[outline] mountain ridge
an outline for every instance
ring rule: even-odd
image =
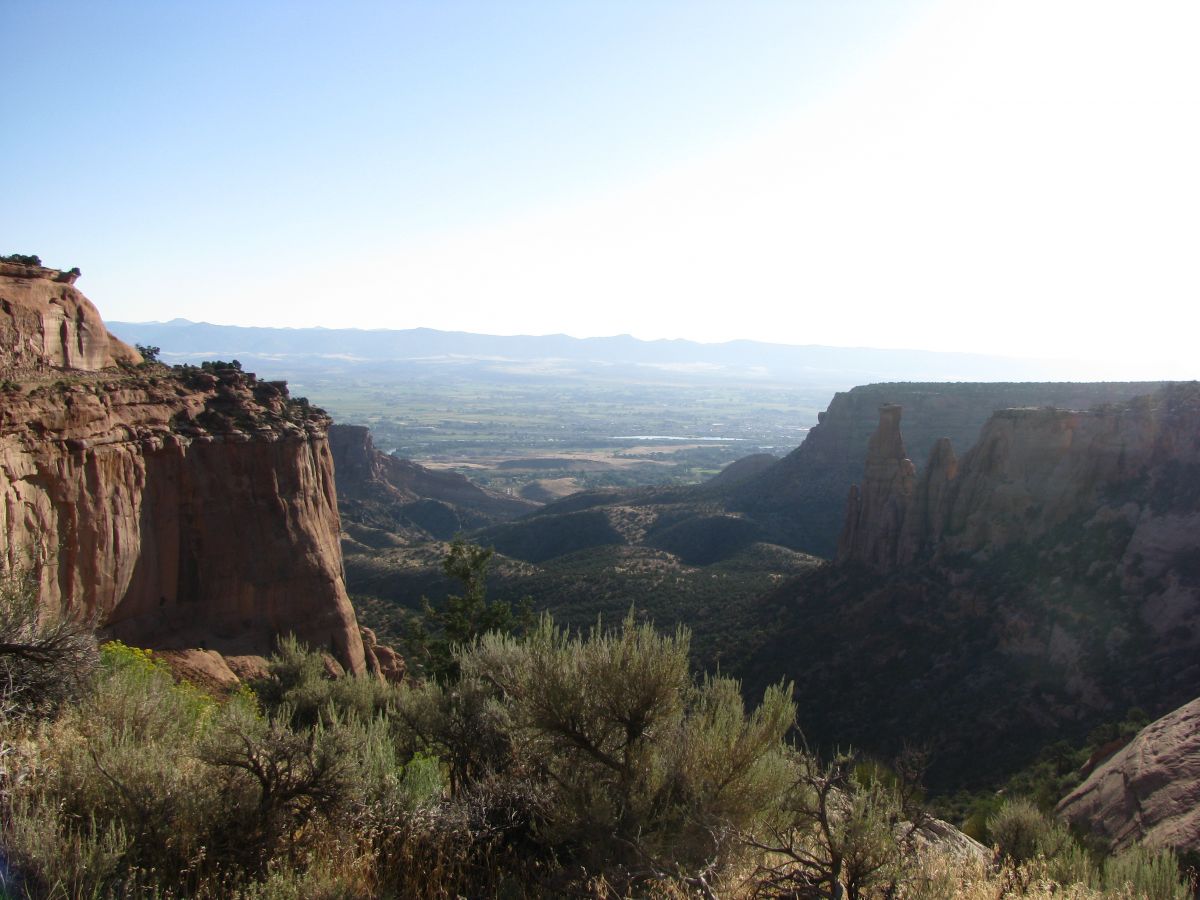
[[[275,328],[260,326],[234,326],[174,319],[167,323],[112,322],[109,327],[129,341],[161,347],[165,358],[181,361],[207,354],[267,359],[283,354],[288,361],[350,357],[356,363],[409,362],[456,355],[474,359],[566,359],[580,364],[653,366],[710,365],[744,377],[814,380],[837,376],[845,386],[879,380],[880,374],[907,380],[1042,380],[1062,377],[1081,364],[1062,360],[1027,360],[996,355],[889,348],[837,347],[816,344],[794,345],[739,339],[713,343],[676,339],[641,340],[626,334],[601,337],[577,338],[566,335],[493,335],[434,329]]]

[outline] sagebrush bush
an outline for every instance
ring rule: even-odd
[[[1136,845],[1104,861],[1099,881],[1108,892],[1128,891],[1130,896],[1153,898],[1157,900],[1190,900],[1194,895],[1192,888],[1181,874],[1178,859],[1172,851],[1164,849],[1156,850]]]
[[[327,669],[325,655],[306,649],[293,635],[281,639],[277,652],[268,662],[268,677],[253,683],[255,693],[270,711],[286,715],[295,727],[311,726],[332,714],[353,716],[365,720],[390,711],[396,699],[396,687],[370,675],[333,677]]]
[[[784,785],[783,739],[796,716],[788,688],[770,688],[762,705],[747,718],[737,683],[718,677],[694,685],[688,670],[689,635],[684,628],[663,636],[650,625],[637,625],[631,615],[618,630],[595,628],[585,637],[558,628],[546,617],[526,639],[491,633],[457,656],[463,677],[495,687],[512,722],[513,752],[522,770],[542,773],[552,797],[544,832],[565,847],[576,847],[582,862],[610,873],[660,867],[696,872],[726,863],[735,834],[752,827]]]

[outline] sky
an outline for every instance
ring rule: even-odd
[[[381,328],[431,327],[501,334],[608,335],[906,348],[1101,360],[1115,377],[1200,378],[1200,53],[1200,5],[1191,0],[880,0],[477,2],[46,2],[1,0],[5,39],[0,74],[7,98],[0,161],[8,175],[0,205],[0,252],[39,253],[48,265],[82,268],[80,286],[112,321],[193,319],[225,324]]]

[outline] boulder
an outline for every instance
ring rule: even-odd
[[[1200,852],[1200,698],[1149,724],[1129,744],[1101,765],[1057,806],[1057,814],[1068,822],[1086,827],[1106,840],[1115,851],[1135,843]]]

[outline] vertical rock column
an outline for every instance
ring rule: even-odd
[[[899,556],[905,522],[913,506],[916,490],[916,470],[911,460],[907,458],[900,427],[902,408],[898,405],[886,404],[880,407],[878,428],[869,441],[863,483],[852,487],[848,499],[845,523],[838,547],[836,559],[839,563],[853,561],[877,568],[886,568],[894,565]]]

